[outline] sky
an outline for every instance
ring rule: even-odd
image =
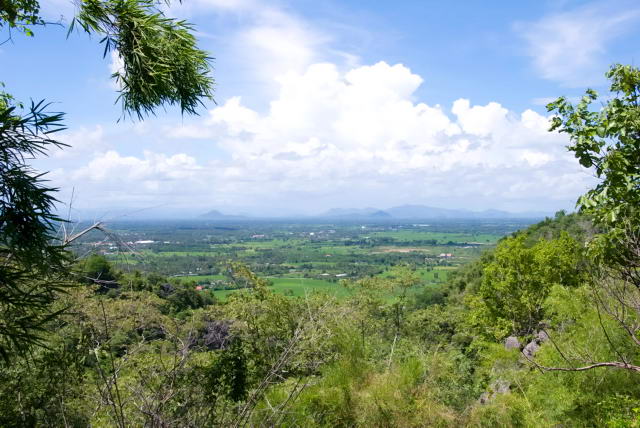
[[[43,12],[49,21],[62,23],[35,29],[33,39],[12,32],[12,39],[0,46],[0,65],[6,90],[22,101],[46,99],[54,111],[64,111],[67,128],[58,138],[71,147],[51,152],[49,157],[32,161],[59,189],[60,211],[70,208],[75,215],[107,215],[114,212],[189,217],[211,210],[262,216],[312,215],[333,208],[389,207],[408,204],[475,210],[497,209],[515,212],[573,210],[576,199],[597,181],[566,149],[567,136],[548,132],[550,117],[544,105],[562,94],[576,101],[588,86],[606,94],[605,70],[614,62],[635,64],[640,54],[640,2],[628,0],[588,1],[414,1],[374,2],[362,0],[323,1],[189,0],[174,3],[165,13],[194,23],[200,47],[214,57],[215,98],[191,118],[170,107],[141,122],[123,118],[111,73],[118,68],[117,54],[104,55],[99,39],[79,32],[66,33],[75,8],[69,0],[43,0]]]

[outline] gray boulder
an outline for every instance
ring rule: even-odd
[[[528,358],[532,358],[539,349],[541,345],[549,339],[547,334],[543,329],[535,335],[534,339],[525,346],[522,352]]]
[[[520,349],[520,344],[519,339],[515,336],[510,336],[505,339],[505,344],[504,342],[505,349],[509,350],[512,349]]]
[[[500,394],[505,394],[510,392],[510,384],[507,380],[497,379],[489,385],[488,390],[482,393],[478,400],[480,404],[486,404]]]
[[[537,340],[534,339],[526,345],[522,351],[524,355],[528,358],[531,358],[537,352],[540,347],[540,346],[537,341]]]

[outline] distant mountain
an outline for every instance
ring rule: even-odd
[[[413,219],[417,220],[436,219],[476,219],[532,218],[543,217],[548,214],[539,212],[523,213],[512,213],[504,211],[492,209],[478,212],[477,211],[441,208],[421,205],[404,205],[382,210],[374,208],[352,209],[344,209],[340,208],[332,209],[320,215],[320,217],[328,218],[349,219]]]
[[[363,219],[372,218],[374,219],[389,218],[393,217],[389,213],[375,208],[349,209],[334,208],[327,211],[319,216],[324,218],[347,219]]]
[[[491,209],[475,213],[477,215],[481,218],[501,218],[519,216],[519,214],[516,214],[504,211],[503,211]],[[533,216],[535,217],[537,216],[532,214]]]
[[[369,220],[373,221],[400,220],[458,219],[504,219],[527,218],[542,218],[552,214],[539,212],[515,213],[492,209],[481,211],[475,211],[460,209],[451,209],[434,207],[422,205],[402,205],[383,210],[371,207],[363,208],[333,208],[319,215],[306,217],[308,219],[325,219],[343,221],[352,221]],[[200,219],[225,221],[223,220],[248,220],[260,218],[252,216],[238,215],[227,215],[215,209],[199,216]]]
[[[395,218],[400,218],[404,219],[409,218],[421,219],[438,218],[445,218],[458,217],[462,214],[458,210],[446,209],[420,205],[402,205],[404,206],[392,207],[387,210],[388,213]]]
[[[456,218],[460,219],[465,218],[480,218],[484,219],[493,218],[511,218],[518,217],[521,215],[503,211],[492,209],[478,212],[469,210],[449,209],[418,205],[406,205],[390,208],[386,211],[395,218],[410,219],[450,218]]]
[[[239,215],[228,215],[224,214],[217,210],[212,210],[208,212],[199,216],[199,218],[213,220],[227,220],[242,219],[246,219],[247,217]]]
[[[369,215],[369,217],[378,218],[392,218],[392,215],[385,211],[379,210]]]
[[[369,216],[381,210],[374,208],[350,209],[338,208],[333,208],[320,215],[320,217],[341,217],[364,216]]]

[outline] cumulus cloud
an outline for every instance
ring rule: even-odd
[[[56,138],[67,146],[53,151],[52,156],[56,159],[75,159],[88,156],[104,150],[109,146],[105,140],[105,133],[102,126],[97,125],[92,128],[81,127],[73,131],[67,131],[56,136]]]
[[[270,80],[290,71],[301,71],[311,63],[317,60],[320,49],[329,40],[328,36],[316,31],[307,24],[294,16],[277,9],[265,8],[259,10],[253,25],[238,34],[235,40],[235,50],[250,59],[252,64],[260,64],[257,70],[263,78]]]
[[[174,133],[164,131],[165,136],[181,138],[197,136],[229,154],[227,160],[199,161],[187,154],[167,155],[145,152],[143,157],[123,156],[114,151],[106,151],[72,174],[73,179],[129,195],[164,195],[166,199],[191,200],[193,204],[273,205],[279,209],[313,212],[331,206],[373,205],[382,207],[409,202],[473,208],[543,209],[569,205],[590,183],[590,178],[565,150],[566,137],[548,132],[549,118],[529,110],[517,114],[494,102],[476,106],[466,99],[459,99],[449,108],[415,101],[415,92],[424,80],[404,65],[379,63],[341,72],[336,65],[328,63],[313,64],[302,72],[292,72],[278,80],[279,92],[263,113],[244,105],[241,97],[233,97],[210,111],[200,122],[177,127]]]
[[[605,53],[608,45],[637,26],[640,19],[640,7],[632,3],[616,1],[593,3],[565,12],[548,15],[537,21],[517,24],[516,29],[527,43],[527,50],[533,61],[535,67],[543,78],[560,82],[568,86],[585,86],[601,80],[603,72],[608,63]]]
[[[322,31],[310,22],[274,2],[269,2],[250,0],[195,0],[170,7],[169,14],[190,17],[206,15],[221,16],[232,14],[237,18],[239,25],[217,42],[216,51],[223,50],[221,55],[228,61],[236,61],[243,73],[250,73],[252,81],[258,80],[264,85],[271,85],[279,77],[291,71],[301,72],[312,63],[329,59],[340,60],[353,65],[358,61],[357,56],[345,53],[330,46],[333,38],[330,32]],[[245,64],[251,64],[247,69],[242,69]]]
[[[123,156],[114,150],[110,150],[97,156],[86,165],[73,173],[72,178],[76,180],[85,180],[104,183],[106,182],[123,184],[129,183],[134,185],[130,188],[135,188],[135,182],[141,182],[148,187],[150,182],[177,182],[192,179],[201,167],[197,165],[195,159],[185,154],[180,154],[169,156],[145,151],[142,159],[132,156]]]

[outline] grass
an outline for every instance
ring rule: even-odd
[[[337,297],[342,297],[351,293],[345,288],[337,282],[331,282],[317,279],[301,278],[268,278],[275,284],[271,287],[275,292],[297,296],[303,296],[308,292],[326,292]]]
[[[452,233],[406,230],[401,231],[390,231],[374,232],[371,236],[392,238],[404,242],[408,242],[428,240],[436,240],[440,244],[445,244],[449,242],[464,243],[473,243],[494,244],[503,236],[499,235],[478,233]]]
[[[430,284],[446,282],[450,273],[456,269],[455,267],[445,266],[437,266],[429,270],[425,268],[416,270],[417,273],[422,280]],[[386,271],[379,276],[383,277],[389,277],[393,275],[393,271]]]
[[[306,278],[294,278],[270,277],[269,280],[274,284],[269,288],[276,293],[294,297],[302,297],[308,293],[313,293],[317,292],[330,294],[338,298],[344,298],[351,295],[352,291],[344,287],[338,282],[332,282],[323,280]],[[432,284],[421,284],[409,290],[409,294],[413,294],[419,292],[426,286],[434,286],[434,283],[440,283],[445,281],[450,270],[439,270],[437,268],[431,271],[421,270],[417,271],[423,280]],[[238,289],[234,290],[217,290],[213,291],[214,296],[218,299],[223,301],[227,299],[229,295],[242,291],[244,289]],[[435,273],[438,273],[438,278],[435,278]],[[395,296],[389,295],[390,300]],[[386,272],[383,276],[389,275]]]
[[[274,284],[269,288],[274,292],[295,297],[301,297],[308,293],[320,292],[329,294],[339,298],[349,296],[351,292],[337,282],[332,282],[323,280],[304,278],[267,278]],[[242,290],[216,290],[212,292],[217,299],[225,300],[229,295]]]

